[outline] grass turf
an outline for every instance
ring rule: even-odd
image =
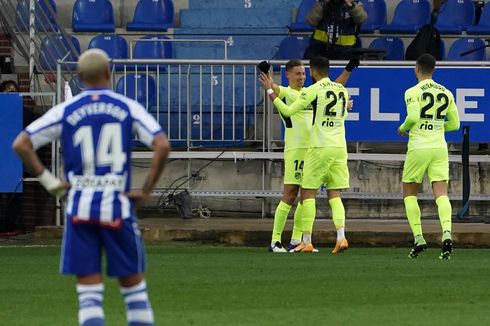
[[[345,255],[331,255],[326,248],[317,254],[269,254],[263,249],[202,246],[191,244],[166,244],[147,247],[148,269],[147,277],[157,325],[314,325],[490,325],[490,250],[456,250],[451,261],[438,260],[439,249],[431,249],[415,260],[407,259],[408,249],[352,249]],[[28,247],[1,247],[0,252],[1,265],[0,280],[0,325],[76,325],[77,302],[73,278],[57,275],[59,247],[36,248]],[[124,308],[115,280],[109,280],[106,284],[105,308],[107,325],[125,325]]]

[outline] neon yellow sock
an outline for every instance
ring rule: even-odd
[[[316,212],[316,200],[313,198],[309,198],[311,199],[307,199],[303,200],[302,219],[303,217],[302,225],[302,229],[303,233],[312,233]]]
[[[344,206],[340,197],[336,197],[336,198],[329,199],[329,203],[332,211],[332,219],[336,228],[337,229],[344,228],[345,226],[345,210]]]
[[[298,203],[294,214],[294,219],[293,230],[291,239],[291,243],[300,243],[302,238],[302,224],[303,220],[302,216],[303,206],[301,203]]]
[[[281,238],[288,215],[291,208],[291,206],[286,203],[282,201],[281,200],[276,209],[274,219],[274,225],[272,235],[272,242],[276,242],[277,241],[281,242]]]
[[[436,204],[438,207],[438,213],[443,233],[443,241],[447,239],[451,239],[452,220],[452,209],[451,204],[447,196],[441,196],[436,199]]]
[[[404,198],[405,209],[407,217],[414,236],[417,243],[426,243],[422,236],[421,215],[420,209],[417,200],[417,196],[408,196]]]

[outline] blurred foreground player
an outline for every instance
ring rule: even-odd
[[[86,87],[85,91],[68,101],[54,107],[27,127],[14,142],[13,147],[28,169],[52,195],[61,196],[69,189],[67,198],[65,227],[61,257],[61,273],[76,275],[79,301],[79,324],[85,326],[98,326],[106,324],[102,307],[104,286],[101,270],[101,260],[102,248],[106,252],[108,276],[119,278],[120,289],[127,307],[127,320],[129,325],[154,325],[153,313],[148,297],[144,273],[144,250],[135,215],[135,205],[147,199],[159,177],[170,149],[169,142],[156,121],[136,102],[109,90],[110,71],[108,57],[102,50],[89,50],[79,57],[79,74]],[[130,164],[132,140],[135,133],[139,140],[154,150],[150,171],[141,191],[131,191],[131,175]],[[35,150],[59,138],[63,149],[64,171],[67,182],[62,181],[54,176],[44,167]]]
[[[284,178],[284,186],[283,195],[276,209],[274,217],[274,224],[271,243],[268,250],[275,253],[284,253],[288,251],[294,252],[294,249],[301,243],[302,235],[302,205],[300,201],[297,205],[294,215],[293,230],[289,247],[286,251],[281,240],[286,221],[291,208],[298,196],[300,187],[303,179],[303,169],[305,156],[309,146],[313,120],[313,106],[308,104],[307,108],[291,116],[287,117],[280,115],[284,125],[285,131],[284,141],[285,145],[284,152],[284,165],[285,169]],[[288,82],[288,87],[279,86],[272,82],[272,89],[277,97],[279,97],[285,104],[290,105],[295,102],[304,84],[306,78],[304,65],[301,60],[291,60],[286,63],[285,69]],[[350,76],[353,69],[359,65],[359,60],[356,58],[350,60],[341,74],[335,81],[345,86]],[[345,226],[345,220],[334,219],[334,223],[338,232],[343,230]],[[261,62],[258,67],[265,73],[269,73],[269,66],[264,66],[266,62]]]
[[[432,80],[432,75],[435,69],[436,63],[435,58],[429,54],[423,54],[416,60],[415,73],[419,84],[405,91],[405,100],[407,108],[407,118],[399,128],[397,133],[401,136],[409,136],[408,149],[404,166],[402,180],[404,201],[407,217],[414,236],[414,245],[408,257],[415,258],[428,247],[422,233],[420,209],[416,197],[425,174],[427,173],[432,186],[442,230],[442,247],[440,259],[449,259],[452,252],[451,223],[452,211],[451,205],[447,195],[448,191],[449,170],[448,151],[444,132],[458,130],[460,125],[458,111],[454,101],[453,94],[443,86]]]
[[[290,117],[304,110],[311,104],[313,111],[311,135],[309,142],[309,147],[305,155],[303,177],[301,186],[302,212],[302,241],[294,248],[292,252],[314,252],[311,238],[316,211],[316,194],[321,185],[326,184],[327,193],[332,211],[332,218],[336,224],[344,225],[345,219],[345,211],[340,196],[340,190],[349,187],[349,173],[347,165],[347,149],[345,135],[344,121],[347,117],[348,93],[342,84],[334,82],[329,79],[329,60],[323,57],[315,57],[310,60],[311,75],[315,83],[308,87],[301,90],[295,102],[288,106],[277,96],[272,88],[272,77],[268,74],[261,74],[260,80],[274,104],[284,117]],[[348,248],[343,227],[337,230],[338,238],[334,253],[341,252]]]

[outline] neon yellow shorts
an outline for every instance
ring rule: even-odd
[[[295,149],[287,150],[284,154],[284,166],[285,170],[284,177],[284,184],[298,185],[302,185],[303,176],[304,158],[305,160],[306,153],[308,149],[304,148]]]
[[[302,188],[307,189],[318,189],[324,183],[327,189],[344,189],[349,188],[349,172],[347,162],[347,150],[344,148],[328,147],[330,148],[309,148],[305,158],[304,172]]]
[[[414,149],[407,151],[403,172],[402,182],[407,183],[422,183],[425,174],[427,173],[431,184],[436,181],[445,181],[449,180],[449,170],[448,153],[447,148],[440,148],[436,149]]]

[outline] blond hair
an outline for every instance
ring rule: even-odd
[[[104,80],[108,76],[106,74],[109,70],[109,58],[107,54],[103,51],[99,49],[91,49],[84,52],[80,57],[78,63],[78,72],[82,81],[88,83],[96,83]]]

